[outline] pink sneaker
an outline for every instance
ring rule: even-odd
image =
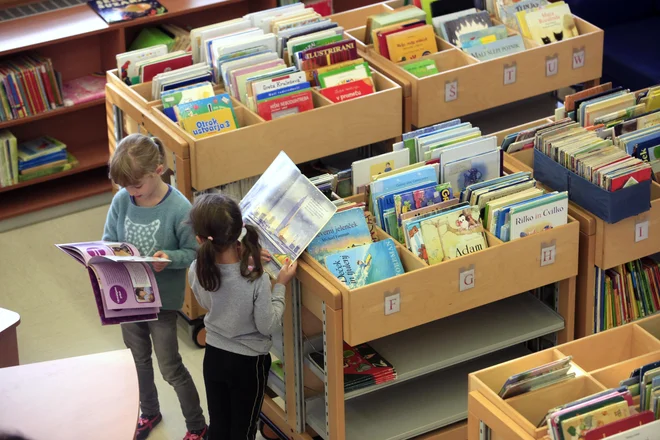
[[[208,427],[204,427],[202,430],[190,431],[188,431],[183,439],[184,440],[207,440],[208,434]]]

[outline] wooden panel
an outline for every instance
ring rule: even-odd
[[[577,275],[578,249],[578,223],[571,220],[568,224],[543,233],[489,248],[466,256],[422,269],[351,291],[343,291],[344,339],[352,345],[375,339],[454,314],[544,285]],[[384,297],[389,292],[399,292],[401,296],[401,312],[384,316]],[[556,248],[556,263],[544,267],[540,266],[541,250],[544,243],[548,244],[554,240]],[[459,288],[459,273],[474,265],[474,288],[461,292]],[[443,288],[438,290],[438,280],[443,280]],[[322,271],[328,278],[333,276],[327,271]],[[517,261],[515,269],[510,265],[513,260]]]
[[[344,392],[342,320],[342,315],[341,310],[335,310],[326,306],[326,334],[327,356],[327,386],[329,438],[338,440],[345,438]]]
[[[489,402],[478,392],[470,392],[468,399],[468,440],[480,440],[479,422],[482,421],[491,429],[494,434],[499,435],[508,440],[530,440],[535,439],[524,431],[514,423],[500,410]]]
[[[647,212],[623,220],[614,224],[609,224],[596,217],[597,226],[596,239],[596,251],[595,262],[598,267],[607,269],[660,251],[660,184],[652,181],[651,194],[651,209]],[[648,221],[648,239],[636,241],[636,224]]]
[[[517,133],[521,131],[542,125],[555,119],[552,117],[548,117],[527,123],[489,134],[497,136],[497,142],[501,145],[504,138],[508,135],[512,133]]]
[[[595,273],[595,235],[587,235],[581,232],[579,240],[579,262],[576,293],[575,338],[581,338],[593,333],[594,317]]]
[[[355,5],[349,10],[336,7],[336,0],[334,9],[335,13],[329,17],[332,21],[337,23],[346,30],[365,26],[368,16],[390,11],[393,9],[384,3],[380,3],[367,5],[369,3],[375,3],[368,0],[366,1],[362,1],[363,5]],[[352,4],[355,1],[351,1]]]
[[[0,130],[9,128],[41,120],[55,117],[69,113],[77,112],[92,108],[92,107],[101,106],[105,103],[105,99],[100,99],[69,107],[61,107],[57,109],[26,118],[21,118],[3,122],[0,122]]]

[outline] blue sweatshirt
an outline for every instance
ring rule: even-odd
[[[133,203],[127,191],[123,188],[114,196],[107,217],[103,235],[103,241],[126,242],[136,246],[142,256],[152,256],[158,251],[164,251],[172,262],[162,271],[155,274],[161,298],[163,310],[180,310],[183,304],[187,269],[196,257],[197,242],[190,226],[186,224],[191,206],[190,202],[177,190],[173,188],[158,205],[151,207],[141,207]]]
[[[216,291],[207,291],[199,283],[196,273],[196,262],[192,263],[189,271],[188,280],[199,303],[208,310],[204,320],[207,332],[206,341],[210,346],[242,355],[251,356],[268,354],[272,346],[271,334],[281,326],[283,313],[285,308],[285,286],[278,284],[271,288],[271,282],[267,273],[253,282],[240,275],[240,263],[230,264],[217,264],[221,274],[221,287]]]

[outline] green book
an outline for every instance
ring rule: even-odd
[[[158,28],[152,27],[142,29],[129,48],[129,51],[132,51],[146,48],[162,44],[166,44],[168,52],[172,50],[176,40],[169,35]]]
[[[426,59],[407,64],[402,66],[405,70],[414,75],[420,78],[428,76],[435,74],[439,72],[435,63],[433,59]]]
[[[308,42],[302,43],[292,46],[291,54],[289,55],[293,61],[296,53],[303,51],[310,48],[323,46],[329,44],[343,40],[343,35],[335,35]]]

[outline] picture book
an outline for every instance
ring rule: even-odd
[[[464,33],[473,32],[481,29],[485,29],[493,25],[488,12],[486,11],[481,11],[468,15],[462,16],[446,22],[444,24],[445,33],[447,41],[455,46],[460,47],[460,36]]]
[[[599,440],[603,438],[603,435],[607,435],[607,440],[660,440],[660,420],[651,420],[647,422],[649,416],[647,413],[652,417],[653,413],[647,412],[643,412],[604,426],[595,428],[585,434],[584,440]],[[629,420],[635,425],[626,429],[610,428],[617,424]],[[613,434],[603,434],[612,429],[617,429]],[[644,414],[643,420],[641,420]]]
[[[401,168],[410,164],[409,156],[406,151],[395,151],[353,162],[351,166],[352,170],[352,178],[353,194],[357,194],[364,191],[359,189],[370,183],[372,176],[386,172],[394,169]]]
[[[435,74],[439,72],[434,60],[430,59],[425,59],[417,61],[411,63],[402,65],[403,68],[410,73],[419,78],[421,78]]]
[[[133,322],[157,319],[157,313],[162,305],[156,280],[152,270],[148,263],[155,262],[168,262],[169,260],[153,257],[140,256],[139,251],[133,245],[126,243],[100,242],[61,244],[56,246],[88,269],[93,290],[102,324],[118,324],[124,322]]]
[[[500,176],[501,172],[501,149],[496,149],[473,156],[445,163],[442,166],[442,181],[448,183],[458,192],[462,192],[468,186],[483,181],[492,179]]]
[[[567,191],[538,198],[523,202],[512,207],[509,213],[510,217],[510,239],[513,240],[535,234],[567,223],[568,209],[568,196]]]
[[[56,154],[61,153],[67,154],[63,151],[67,148],[65,144],[50,136],[44,136],[31,140],[18,143],[18,157],[19,161],[30,161]]]
[[[561,359],[540,366],[511,376],[504,383],[498,394],[501,398],[505,394],[506,390],[516,383],[522,382],[531,378],[541,377],[542,376],[557,371],[561,370],[570,365],[573,356],[568,356]]]
[[[355,247],[337,252],[326,257],[325,264],[329,271],[350,289],[355,289],[405,273],[394,240],[389,238],[378,242]]]
[[[416,28],[426,26],[426,22],[419,20],[413,20],[397,24],[379,29],[373,32],[374,49],[384,57],[390,59],[390,56],[388,44],[388,38],[394,34],[404,32]]]
[[[465,52],[481,61],[484,61],[509,55],[513,53],[524,51],[525,47],[523,39],[520,35],[516,35],[484,44],[479,44],[470,46],[464,49]]]
[[[421,20],[426,21],[426,14],[422,9],[412,6],[405,6],[389,12],[373,15],[367,18],[366,30],[365,34],[367,39],[366,44],[372,44],[372,31],[387,26],[398,23],[404,22],[408,20]]]
[[[325,257],[338,251],[355,247],[371,243],[371,234],[364,215],[364,209],[358,207],[337,212],[313,240],[307,248],[307,252],[314,258],[321,263],[325,263]]]
[[[369,78],[371,77],[371,72],[367,63],[363,62],[364,63],[340,68],[318,74],[318,83],[321,88],[323,88],[341,85],[354,81]]]
[[[470,8],[460,11],[458,11],[440,16],[436,16],[432,18],[432,23],[434,27],[436,34],[446,41],[449,41],[447,34],[446,35],[445,23],[453,20],[458,18],[470,15],[477,13],[477,8]],[[466,29],[466,32],[471,32],[475,30],[484,28],[484,26],[479,26],[478,28],[472,29]]]
[[[568,4],[563,4],[551,7],[547,7],[534,11],[525,13],[524,17],[532,39],[541,44],[548,44],[578,36],[578,32]]]
[[[109,24],[132,20],[141,17],[161,15],[167,12],[167,9],[157,1],[153,0],[144,1],[140,0],[89,0],[88,5]]]
[[[180,104],[184,104],[209,98],[215,95],[212,83],[208,82],[202,82],[186,87],[166,91],[161,94],[161,98],[163,105],[163,111],[172,121],[176,122],[178,121],[174,107]]]
[[[505,399],[529,392],[567,380],[571,379],[575,377],[575,373],[569,373],[570,366],[565,367],[536,377],[532,377],[506,386],[505,390],[501,397]]]
[[[105,94],[106,77],[105,74],[91,74],[62,83],[62,89],[63,98],[65,106],[72,106],[104,98]]]
[[[223,132],[233,131],[238,128],[233,112],[231,108],[220,108],[220,109],[200,114],[196,114],[180,120],[181,127],[195,138],[202,138]]]
[[[313,69],[351,60],[358,58],[356,41],[352,40],[342,40],[342,41],[323,46],[308,49],[299,53],[297,58],[298,66],[302,71],[306,71],[308,75],[308,81],[312,82],[314,79],[310,71]]]
[[[429,264],[434,264],[480,251],[488,247],[486,240],[483,233],[483,228],[479,218],[479,210],[475,207],[466,207],[459,210],[450,211],[421,221],[420,225],[424,244],[428,253]]]
[[[324,88],[320,90],[321,94],[335,103],[337,103],[367,95],[374,93],[375,89],[373,82],[371,78],[363,78],[338,85]]]
[[[371,212],[375,212],[376,201],[379,196],[388,193],[393,193],[400,190],[426,184],[438,183],[438,173],[436,167],[430,165],[426,165],[403,173],[393,175],[379,179],[370,183],[370,193],[369,206]]]
[[[306,90],[292,93],[288,95],[278,96],[274,98],[268,99],[257,103],[257,113],[263,118],[268,121],[274,119],[314,109],[312,93],[310,89]]]
[[[157,75],[157,74],[190,66],[193,64],[192,55],[183,51],[179,51],[176,55],[172,53],[171,55],[165,58],[159,58],[155,60],[149,60],[140,64],[138,68],[140,72],[140,82],[147,82],[152,81],[153,77]]]
[[[231,99],[228,94],[225,93],[185,103],[180,103],[175,106],[175,112],[179,120],[184,120],[193,116],[200,115],[225,109],[231,110],[232,115],[232,119],[236,120]]]
[[[432,25],[425,25],[392,34],[387,36],[387,46],[390,60],[397,62],[418,59],[424,56],[429,55],[438,51],[435,35]]]
[[[153,47],[117,54],[116,58],[118,69],[118,75],[126,84],[131,85],[137,84],[140,82],[139,71],[137,64],[138,62],[158,57],[167,54],[168,50],[166,44],[161,44]]]
[[[334,215],[337,208],[316,186],[307,179],[284,152],[280,152],[273,162],[241,201],[240,206],[245,222],[257,228],[263,248],[269,251],[273,259],[263,267],[271,276],[276,277],[286,259],[296,260]]]
[[[462,33],[459,37],[460,47],[464,49],[471,46],[488,43],[498,40],[504,39],[508,37],[508,32],[505,25],[499,25],[493,26],[484,29],[480,29],[472,32]]]

